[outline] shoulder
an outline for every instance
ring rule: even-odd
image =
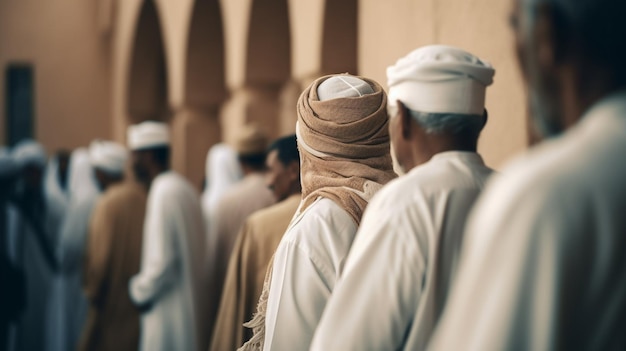
[[[284,237],[284,241],[297,246],[308,252],[314,251],[331,246],[336,247],[350,245],[358,227],[346,211],[330,199],[324,198],[319,198],[301,213],[295,217],[287,230]]]

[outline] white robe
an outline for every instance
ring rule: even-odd
[[[283,237],[275,254],[265,324],[265,337],[264,350],[304,350],[308,349],[316,327],[337,280],[341,273],[357,229],[356,224],[347,212],[330,199],[318,198],[314,203],[295,217]]]
[[[148,351],[176,351],[200,350],[205,351],[207,347],[205,339],[208,331],[203,329],[204,308],[202,287],[206,278],[203,264],[204,240],[204,224],[198,195],[189,183],[175,172],[170,171],[157,176],[152,183],[148,198],[143,238],[141,268],[140,273],[131,279],[129,287],[131,299],[138,305],[152,304],[151,309],[141,315],[141,326],[140,349]]]
[[[474,203],[492,172],[477,153],[452,151],[437,154],[428,162],[411,170],[408,174],[391,182],[381,190],[368,205],[348,258],[344,272],[333,292],[316,332],[311,350],[423,350],[445,301],[454,272],[462,240],[465,221]]]
[[[86,316],[88,303],[82,289],[84,254],[91,214],[100,195],[87,151],[83,148],[75,150],[72,154],[69,167],[69,187],[70,199],[60,231],[56,246],[56,257],[59,267],[51,295],[54,302],[50,307],[50,320],[47,333],[48,337],[48,350],[75,350],[82,331]]]
[[[599,102],[573,127],[562,136],[540,144],[507,168],[486,189],[469,221],[457,278],[446,307],[428,350],[626,350],[626,344],[626,176],[626,91]]]

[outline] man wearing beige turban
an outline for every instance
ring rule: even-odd
[[[386,110],[387,97],[381,86],[373,80],[347,75],[336,75],[319,78],[302,93],[297,104],[298,119],[296,130],[301,158],[302,202],[275,254],[268,280],[269,293],[262,294],[257,315],[250,325],[255,329],[255,335],[245,347],[269,350],[304,350],[308,348],[327,301],[341,273],[365,207],[371,198],[382,186],[395,177],[389,150],[388,120]]]
[[[409,172],[382,189],[369,205],[345,266],[344,274],[332,295],[315,335],[311,350],[423,350],[441,311],[454,275],[466,218],[492,171],[476,152],[478,137],[486,121],[484,105],[486,87],[492,83],[493,68],[472,54],[453,47],[434,45],[415,50],[388,69],[390,132],[392,145],[399,165]]]

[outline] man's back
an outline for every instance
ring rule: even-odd
[[[344,263],[357,230],[357,225],[346,211],[331,200],[320,197],[301,213],[294,218],[277,249],[274,257],[265,327],[265,349],[283,350],[288,349],[299,350],[308,348],[327,301],[343,269]]]
[[[131,280],[131,296],[137,305],[151,304],[151,309],[142,315],[142,332],[141,349],[146,350],[194,350],[203,345],[201,330],[204,329],[201,312],[203,307],[201,290],[204,286],[204,225],[198,195],[187,181],[174,172],[165,172],[157,177],[152,183],[148,199],[142,253],[141,272]]]
[[[475,153],[454,151],[437,154],[428,162],[411,170],[408,174],[391,182],[376,195],[366,210],[359,232],[351,249],[343,276],[332,295],[314,339],[312,350],[423,350],[441,310],[454,274],[466,218],[492,170],[485,166],[480,156]]]
[[[118,350],[137,349],[139,340],[139,314],[128,295],[128,283],[131,277],[139,271],[144,218],[146,205],[146,192],[139,183],[127,182],[112,187],[101,198],[94,211],[88,243],[85,266],[84,291],[90,304],[86,325],[84,329],[80,347],[81,350]]]
[[[580,123],[561,137],[543,144],[509,167],[489,186],[470,221],[460,268],[459,275],[431,347],[432,350],[467,349],[495,350],[506,349],[534,349],[623,350],[626,345],[626,257],[626,219],[623,212],[626,207],[626,167],[622,160],[626,146],[626,95],[622,93],[593,107]]]

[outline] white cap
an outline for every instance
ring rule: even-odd
[[[417,49],[397,61],[395,65],[387,68],[387,74],[389,90],[388,103],[395,105],[397,100],[401,100],[410,110],[429,113],[452,113],[478,115],[482,115],[484,111],[486,87],[492,84],[495,71],[490,64],[467,52],[454,47],[439,45],[433,45]]]
[[[373,88],[368,83],[361,79],[350,75],[337,75],[327,79],[320,84],[317,89],[317,93],[319,101],[324,101],[339,98],[359,97],[365,95],[374,93]]]
[[[147,121],[134,125],[128,126],[127,137],[128,147],[132,150],[137,150],[146,149],[163,146],[169,146],[170,142],[170,134],[168,125],[166,123],[153,121]]]
[[[89,156],[90,162],[93,168],[97,168],[112,174],[122,174],[124,171],[126,162],[128,158],[128,152],[122,145],[109,141],[95,140],[90,144],[89,151]]]
[[[47,156],[44,149],[40,144],[33,140],[29,139],[20,142],[14,146],[13,151],[13,159],[17,164],[20,169],[28,165],[33,165],[41,168],[45,167],[47,160]]]
[[[5,147],[0,147],[0,177],[7,177],[15,174],[18,170],[18,166],[8,149]]]

